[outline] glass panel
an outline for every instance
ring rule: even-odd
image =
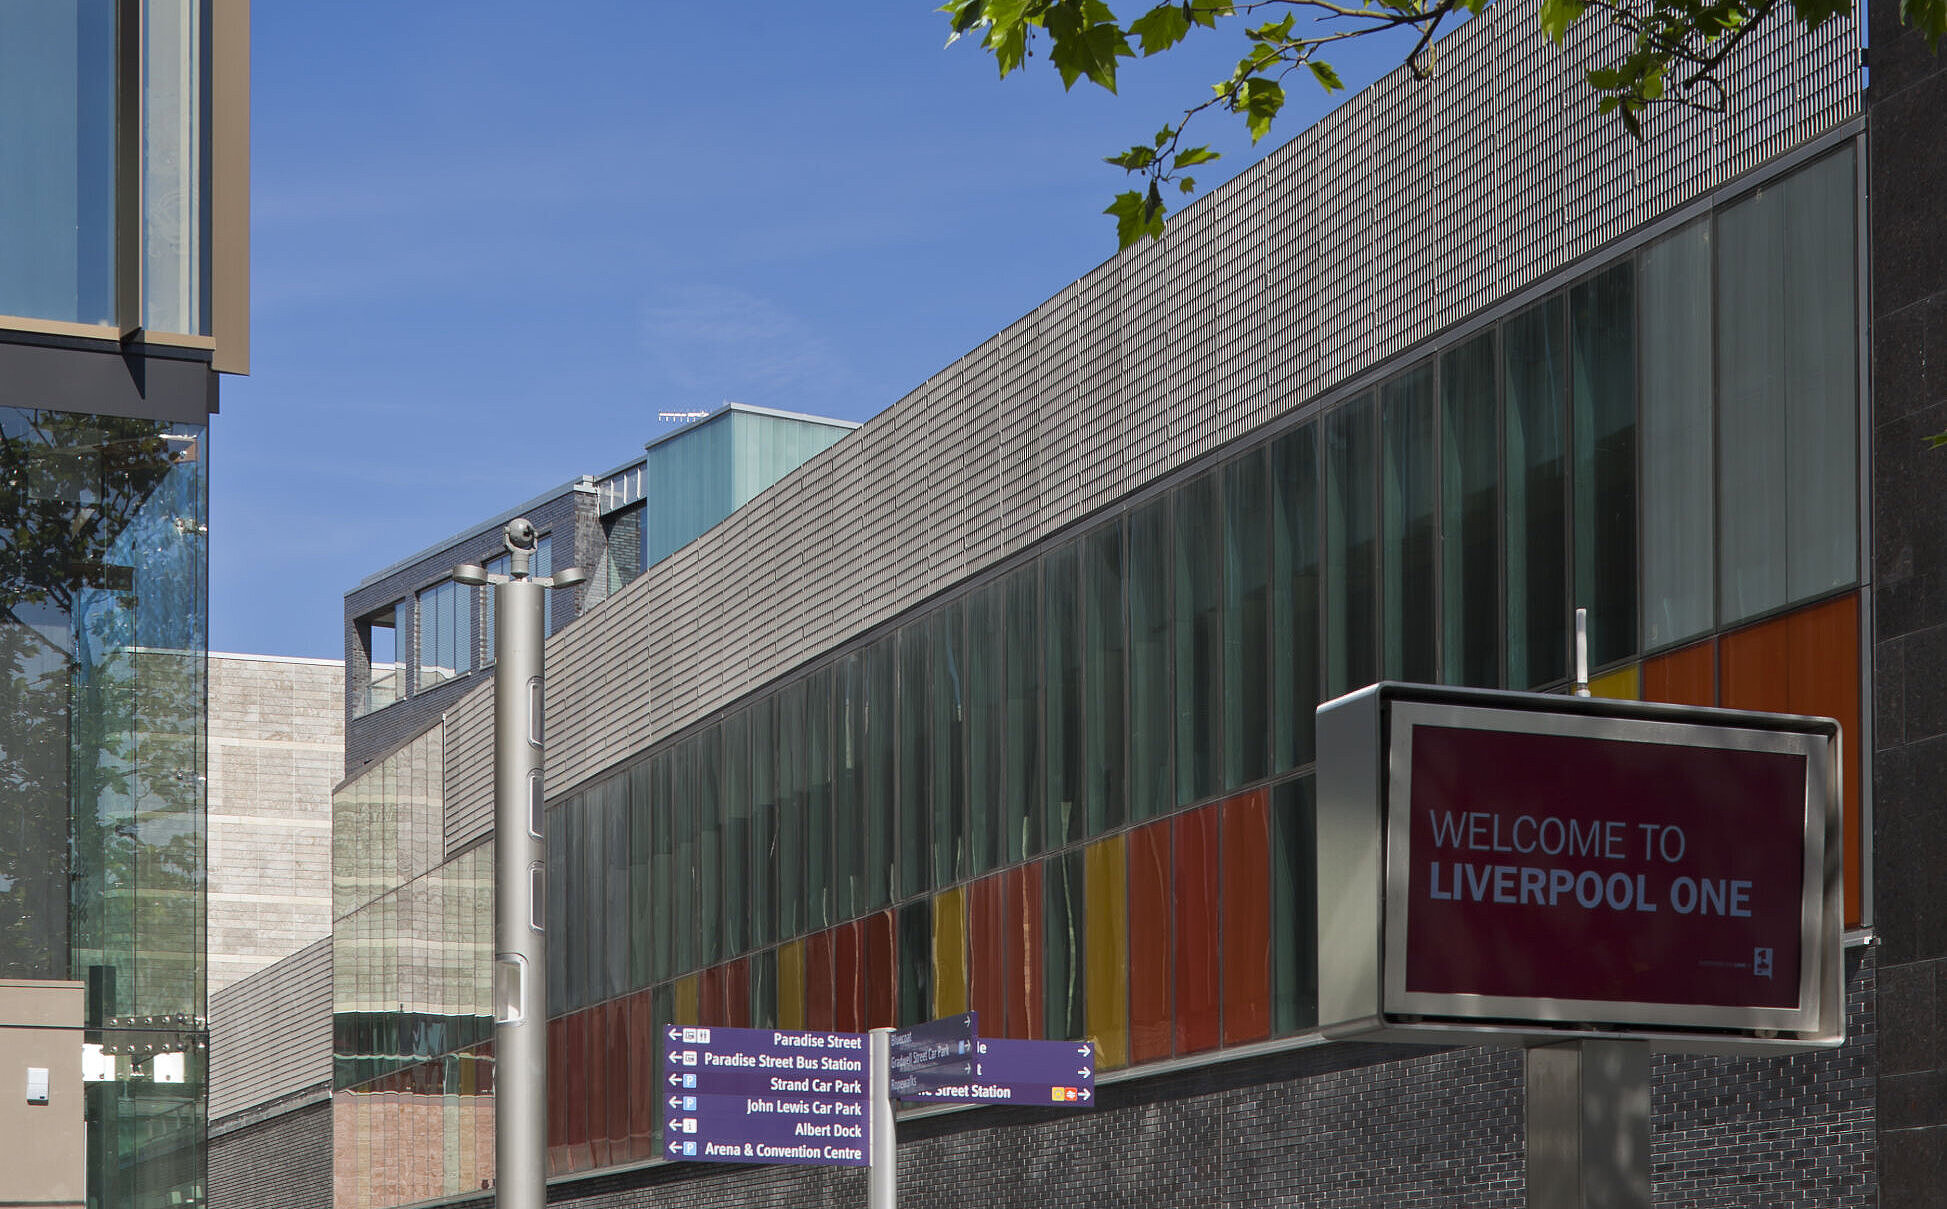
[[[755,948],[766,946],[779,938],[777,907],[778,881],[778,826],[776,694],[767,694],[754,701],[750,709],[750,766],[752,773],[751,862],[749,876],[750,945]]]
[[[1534,688],[1567,677],[1570,634],[1567,571],[1567,476],[1564,401],[1564,305],[1557,295],[1509,321],[1502,330],[1506,397],[1504,530],[1507,574],[1506,686],[1518,689]]]
[[[831,823],[832,838],[833,918],[850,919],[862,913],[861,877],[866,860],[864,849],[867,841],[862,814],[866,705],[865,653],[856,650],[840,659],[834,669],[835,698],[833,702]]]
[[[1388,382],[1380,391],[1384,458],[1383,497],[1384,524],[1384,673],[1387,678],[1424,683],[1439,677],[1435,651],[1437,607],[1434,523],[1438,453],[1434,411],[1434,374],[1431,362]]]
[[[1283,771],[1312,760],[1314,745],[1314,710],[1320,698],[1319,621],[1319,585],[1317,425],[1307,424],[1278,438],[1269,448],[1272,483],[1272,694],[1273,746],[1276,770]]]
[[[785,685],[777,694],[777,721],[775,755],[776,844],[772,857],[777,873],[777,937],[782,940],[798,936],[805,930],[806,910],[805,860],[806,856],[806,686],[802,680]]]
[[[1087,1035],[1083,989],[1084,962],[1083,871],[1083,852],[1073,851],[1049,859],[1043,866],[1043,951],[1045,966],[1044,991],[1045,998],[1044,1027],[1046,1037],[1057,1039],[1079,1039]]]
[[[886,636],[865,649],[865,690],[867,695],[861,717],[865,750],[863,778],[864,851],[859,910],[881,907],[891,899],[899,820],[895,781],[897,741],[896,661],[897,649],[895,638]]]
[[[1589,660],[1592,667],[1612,664],[1636,654],[1636,491],[1637,487],[1634,264],[1626,261],[1573,288],[1570,295],[1573,403],[1576,577],[1574,603],[1588,610]]]
[[[1086,822],[1082,803],[1087,782],[1086,735],[1083,723],[1083,664],[1085,651],[1080,573],[1082,542],[1068,542],[1050,551],[1041,561],[1044,628],[1044,656],[1042,672],[1045,701],[1045,819],[1047,844],[1057,846],[1082,838]]]
[[[964,830],[969,736],[967,724],[965,606],[957,600],[936,611],[928,621],[930,640],[930,793],[933,884],[945,886],[964,875],[968,866]]]
[[[1857,577],[1855,278],[1852,159],[1850,150],[1826,159],[1718,213],[1717,315],[1720,422],[1720,599],[1724,622],[1731,622],[1851,582]]]
[[[0,5],[0,266],[0,314],[94,324],[114,323],[116,7],[112,0],[38,0],[34,3]]]
[[[1128,598],[1129,818],[1144,819],[1168,810],[1174,802],[1174,783],[1171,773],[1171,746],[1175,711],[1170,672],[1172,634],[1170,596],[1172,564],[1170,542],[1171,497],[1165,495],[1129,513]]]
[[[1375,491],[1376,461],[1372,398],[1368,396],[1343,405],[1327,417],[1325,433],[1326,641],[1326,698],[1332,698],[1377,680],[1377,527]]]
[[[1127,912],[1127,956],[1130,1062],[1138,1063],[1170,1057],[1172,1042],[1172,985],[1171,820],[1163,819],[1128,832]]]
[[[1491,330],[1443,356],[1441,367],[1442,421],[1443,642],[1444,683],[1493,688],[1501,684],[1500,636],[1499,427],[1494,335]]]
[[[207,94],[205,0],[146,0],[143,24],[142,164],[144,326],[152,331],[207,334],[210,329],[207,284],[209,268],[209,220],[205,98]]]
[[[1039,628],[1038,567],[1030,563],[1004,578],[1006,675],[1005,708],[1004,860],[1012,863],[1040,852],[1044,846],[1044,807],[1041,790],[1041,745],[1040,686],[1041,645]]]
[[[697,913],[695,929],[698,940],[696,960],[699,965],[709,965],[728,955],[721,950],[719,874],[722,867],[722,842],[724,818],[722,786],[723,747],[721,730],[713,725],[700,733],[692,742],[695,753],[695,810],[698,834],[693,877],[696,884]]]
[[[723,795],[720,843],[721,861],[719,921],[722,940],[720,952],[732,957],[749,949],[748,926],[752,814],[752,786],[750,744],[750,713],[746,710],[732,715],[723,723]]]
[[[697,860],[698,746],[694,739],[678,745],[672,754],[670,793],[674,838],[673,874],[677,880],[670,925],[675,934],[672,957],[676,973],[685,973],[697,967],[697,880],[694,872]]]
[[[1225,583],[1224,652],[1224,753],[1223,786],[1228,788],[1263,778],[1269,771],[1269,654],[1270,568],[1266,453],[1258,448],[1231,462],[1224,468],[1224,579]]]
[[[1649,247],[1642,255],[1640,317],[1642,348],[1641,440],[1642,444],[1642,612],[1644,645],[1656,648],[1705,632],[1714,621],[1714,550],[1711,289],[1711,223],[1704,219]]]
[[[1001,859],[1003,829],[1012,804],[1003,800],[1005,780],[1004,755],[1005,721],[1003,620],[1004,614],[1003,583],[991,581],[966,595],[967,653],[964,665],[967,683],[967,739],[970,750],[966,807],[966,874],[976,875],[994,867]]]
[[[932,901],[927,898],[920,898],[897,909],[898,977],[898,1023],[903,1026],[921,1023],[931,1019],[933,995],[932,978]]]
[[[1314,780],[1309,776],[1275,786],[1272,791],[1271,882],[1273,1028],[1282,1035],[1312,1026],[1316,1021],[1316,906]]]
[[[928,661],[931,628],[926,621],[918,621],[898,631],[899,704],[894,714],[898,729],[898,795],[899,887],[902,898],[922,892],[931,886],[930,744]]]
[[[1087,832],[1092,834],[1119,827],[1125,818],[1125,745],[1124,600],[1122,533],[1120,520],[1096,529],[1082,538],[1084,642],[1084,704],[1086,789],[1085,794]]]
[[[1085,1034],[1098,1042],[1098,1069],[1115,1069],[1129,1062],[1129,938],[1127,840],[1123,833],[1102,838],[1084,848],[1085,939],[1084,946]]]
[[[815,670],[806,680],[806,772],[804,850],[806,890],[806,928],[811,929],[827,927],[836,922],[832,878],[833,823],[832,756],[833,681],[830,667]],[[846,842],[856,843],[856,832],[850,833]]]
[[[1221,825],[1222,912],[1223,1044],[1232,1045],[1263,1039],[1271,1029],[1271,962],[1273,946],[1269,878],[1271,838],[1267,791],[1262,789],[1224,801]]]
[[[1175,864],[1172,896],[1174,977],[1174,1047],[1178,1055],[1213,1048],[1221,1042],[1221,963],[1219,843],[1219,803],[1177,815],[1171,822]]]
[[[1175,700],[1176,804],[1182,805],[1218,792],[1223,758],[1224,685],[1225,539],[1222,483],[1218,472],[1206,472],[1173,491],[1175,530],[1173,637],[1175,660]]]
[[[633,766],[626,775],[626,797],[629,815],[629,980],[632,988],[641,989],[651,984],[658,970],[653,956],[656,934],[663,931],[658,899],[652,889],[654,858],[654,839],[650,808],[649,767],[646,763]]]

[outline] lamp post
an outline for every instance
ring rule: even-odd
[[[452,572],[455,582],[492,588],[495,604],[495,946],[493,985],[495,1024],[495,1202],[498,1209],[545,1209],[546,1134],[545,833],[543,770],[543,593],[550,588],[569,588],[587,579],[581,568],[568,568],[550,577],[532,575],[532,559],[539,539],[533,524],[524,517],[510,521],[502,533],[510,564],[508,575],[490,574],[476,564],[462,564]]]

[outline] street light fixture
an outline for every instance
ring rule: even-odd
[[[539,534],[523,516],[507,523],[502,538],[509,555],[509,574],[490,573],[477,564],[460,564],[452,573],[454,582],[489,588],[495,593],[495,949],[493,987],[495,1026],[495,1202],[498,1209],[545,1209],[547,1052],[546,1035],[545,832],[543,770],[543,602],[546,589],[571,587],[587,580],[586,571],[570,567],[548,577],[531,574]]]

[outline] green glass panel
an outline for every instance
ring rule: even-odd
[[[1170,593],[1172,570],[1170,523],[1172,497],[1163,496],[1129,513],[1128,572],[1128,703],[1129,819],[1140,820],[1169,810],[1175,799],[1171,754],[1175,708],[1170,671],[1172,636]]]
[[[832,760],[833,676],[830,666],[814,671],[805,681],[805,744],[804,841],[806,930],[819,930],[836,922],[833,876],[833,781]],[[854,833],[847,836],[847,843],[853,842]]]
[[[931,733],[929,709],[930,687],[927,671],[930,651],[930,625],[922,620],[900,629],[897,640],[898,678],[898,705],[893,714],[898,733],[897,766],[898,887],[901,898],[920,893],[931,886]]]
[[[1266,451],[1259,447],[1228,463],[1223,470],[1224,508],[1224,620],[1223,701],[1224,723],[1223,787],[1228,790],[1267,776],[1270,763],[1270,607],[1271,562],[1269,545],[1270,507]]]
[[[1326,697],[1333,698],[1377,680],[1379,667],[1377,644],[1378,601],[1376,465],[1373,398],[1367,396],[1343,405],[1325,418],[1325,440],[1326,666]]]
[[[928,620],[930,655],[930,733],[928,741],[933,885],[945,886],[965,875],[967,867],[965,812],[969,742],[967,712],[966,606],[955,600],[935,612]]]
[[[1013,803],[1002,800],[1005,789],[1005,659],[1003,638],[1004,600],[1002,582],[995,580],[975,589],[966,596],[967,643],[965,664],[968,762],[968,787],[966,801],[966,874],[977,875],[995,867],[1002,859],[1003,831]]]
[[[1443,682],[1480,687],[1499,687],[1501,670],[1500,637],[1499,415],[1494,333],[1489,331],[1444,355],[1441,365],[1442,483]]]
[[[1055,548],[1041,559],[1043,616],[1044,762],[1044,814],[1047,844],[1054,848],[1082,838],[1085,826],[1083,803],[1086,784],[1086,735],[1083,723],[1084,679],[1083,615],[1080,576],[1082,543],[1070,541]]]
[[[1123,567],[1123,530],[1120,519],[1091,531],[1082,538],[1083,682],[1086,829],[1091,836],[1120,826],[1126,817],[1125,597]]]
[[[1041,713],[1041,659],[1039,581],[1039,567],[1031,563],[1009,574],[1002,582],[1005,604],[1005,775],[1004,786],[1005,860],[1011,864],[1041,851],[1044,845],[1045,813],[1041,787],[1041,748],[1043,736]]]
[[[1435,527],[1438,432],[1435,421],[1433,365],[1428,362],[1388,382],[1381,388],[1383,554],[1383,671],[1386,678],[1424,683],[1437,679],[1436,638],[1437,605]]]
[[[1314,781],[1308,776],[1274,786],[1272,793],[1272,880],[1271,885],[1273,936],[1272,989],[1274,1030],[1283,1035],[1311,1027],[1317,1021],[1316,944],[1316,883]]]
[[[1215,794],[1220,789],[1223,754],[1224,691],[1225,547],[1222,483],[1218,472],[1208,471],[1191,479],[1172,494],[1175,527],[1173,612],[1174,676],[1175,803],[1181,805]]]
[[[1272,739],[1275,769],[1282,772],[1312,760],[1314,747],[1314,716],[1320,689],[1319,477],[1316,424],[1307,424],[1278,437],[1269,448],[1272,493],[1271,560],[1271,644]]]
[[[1503,527],[1506,570],[1506,686],[1520,690],[1563,680],[1568,673],[1569,623],[1567,458],[1565,400],[1564,304],[1558,295],[1509,320],[1502,328],[1503,369],[1505,386]]]

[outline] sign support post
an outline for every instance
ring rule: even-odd
[[[1588,1040],[1533,1046],[1526,1051],[1526,1152],[1528,1209],[1648,1209],[1651,1204],[1649,1043],[1637,1040]]]
[[[883,1027],[870,1030],[869,1096],[871,1160],[868,1170],[868,1209],[897,1209],[897,1147],[893,1109],[890,1091],[891,1076],[890,1043],[892,1029]]]
[[[507,523],[502,538],[509,555],[509,575],[490,574],[476,564],[463,564],[453,570],[454,583],[491,587],[495,608],[495,949],[493,983],[495,1026],[495,1203],[498,1209],[545,1209],[547,1044],[546,1039],[544,879],[545,861],[543,762],[544,592],[572,586],[587,578],[579,568],[568,568],[551,578],[531,574],[539,534],[524,516]]]

